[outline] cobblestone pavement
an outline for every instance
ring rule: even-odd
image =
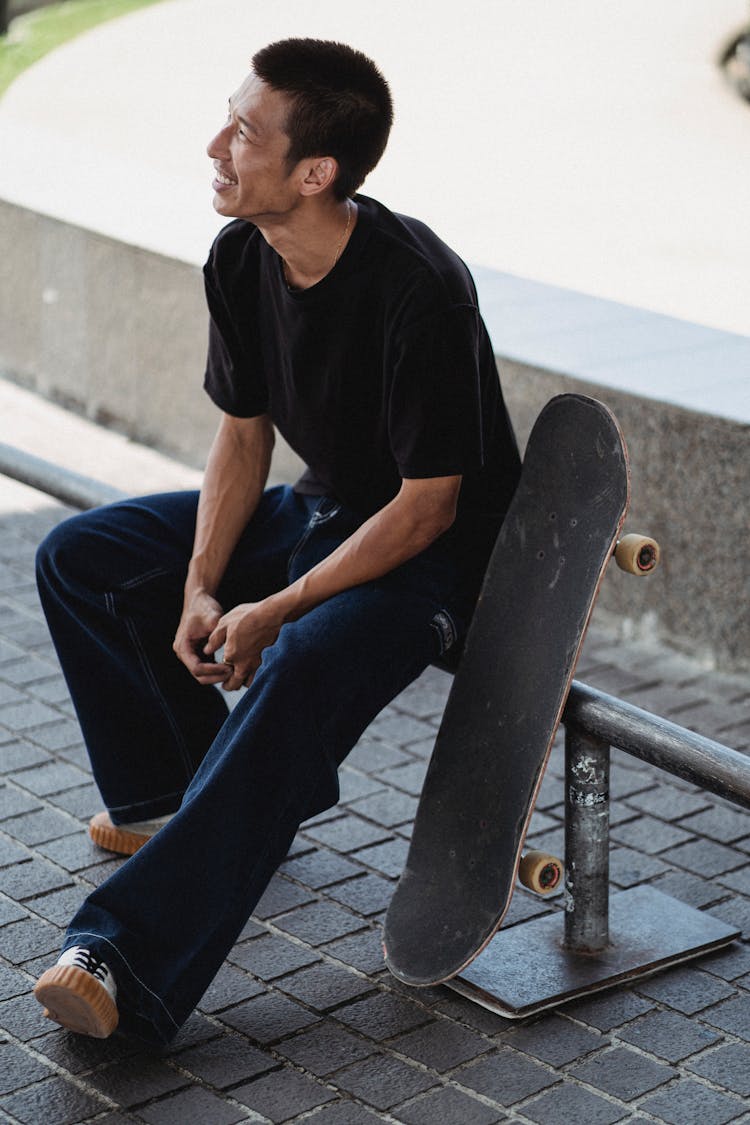
[[[87,840],[84,824],[100,807],[75,718],[38,606],[31,573],[35,544],[66,510],[16,484],[0,517],[0,1022],[0,1118],[32,1125],[69,1125],[76,1122],[224,1125],[245,1120],[345,1125],[373,1122],[487,1125],[494,1122],[597,1123],[637,1120],[709,1125],[750,1119],[750,948],[743,943],[668,972],[519,1023],[489,1013],[446,988],[413,991],[398,984],[382,965],[379,925],[405,856],[410,824],[448,687],[448,676],[432,668],[373,723],[341,771],[342,804],[302,828],[292,850],[200,1006],[169,1050],[145,1053],[123,1038],[100,1042],[76,1037],[46,1022],[28,991],[39,971],[55,958],[66,922],[81,899],[117,865]],[[621,889],[647,882],[750,933],[750,814],[617,752],[613,762],[612,884]],[[688,659],[660,647],[618,643],[601,627],[591,629],[578,677],[739,749],[750,752],[750,680],[705,672]],[[558,851],[562,845],[562,759],[556,746],[532,827],[533,842]],[[561,907],[519,889],[513,901],[511,923]]]

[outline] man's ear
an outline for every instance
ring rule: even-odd
[[[335,180],[338,173],[338,163],[333,157],[321,157],[305,162],[300,188],[301,194],[306,195],[312,195],[319,194],[331,186]]]

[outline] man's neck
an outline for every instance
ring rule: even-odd
[[[258,225],[265,238],[281,257],[286,281],[291,289],[306,289],[316,284],[331,271],[344,251],[357,220],[357,205],[348,199],[344,201],[333,201],[323,208],[310,209],[298,208],[283,226],[265,228]]]

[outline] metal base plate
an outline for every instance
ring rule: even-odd
[[[577,997],[638,978],[721,947],[740,937],[740,931],[647,885],[612,895],[610,902],[610,946],[602,953],[587,955],[574,953],[562,948],[564,919],[559,912],[499,931],[485,950],[460,975],[445,983],[475,1002],[507,1018],[522,1018]]]

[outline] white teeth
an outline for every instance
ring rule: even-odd
[[[219,170],[215,170],[215,177],[218,182],[229,185],[235,184],[236,182],[228,177]]]

